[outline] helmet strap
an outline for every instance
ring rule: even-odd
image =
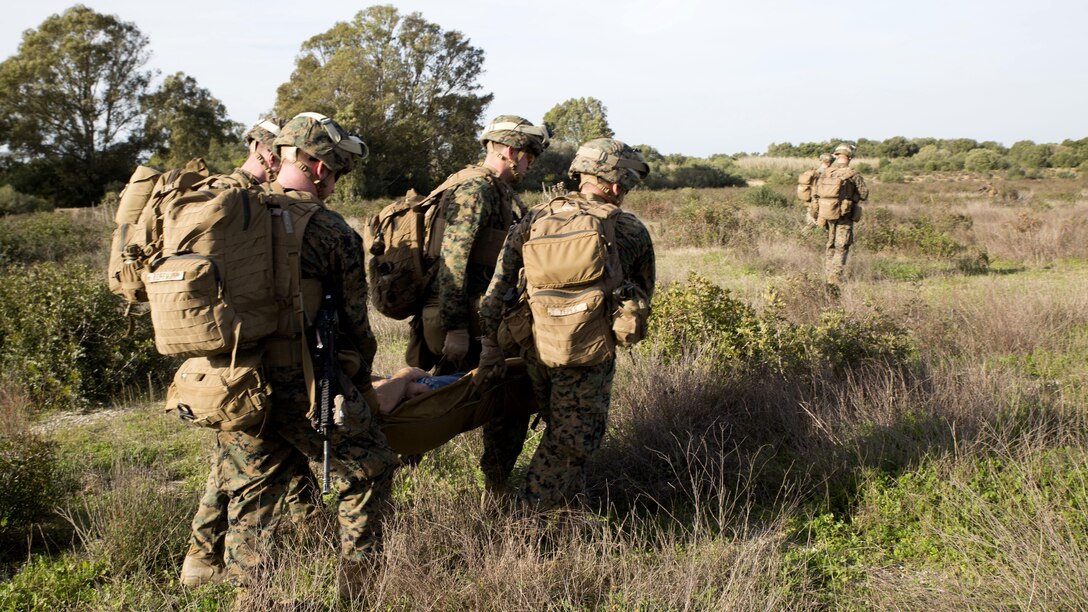
[[[254,150],[254,154],[261,165],[265,170],[268,182],[275,181],[278,173],[273,169],[268,161],[258,152]]]

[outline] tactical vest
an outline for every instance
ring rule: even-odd
[[[534,218],[522,249],[527,298],[532,320],[532,336],[537,355],[545,367],[594,366],[614,357],[616,340],[612,327],[613,293],[623,285],[623,271],[615,241],[616,221],[621,212],[616,205],[590,202],[581,197],[559,197],[534,209]]]
[[[451,197],[456,188],[474,179],[485,178],[497,188],[497,178],[480,165],[468,167],[452,175],[428,195],[422,198],[412,193],[383,209],[369,220],[366,226],[368,249],[371,255],[368,265],[372,303],[376,310],[393,319],[402,320],[420,313],[426,301],[426,294],[437,272],[446,222],[446,211]],[[472,248],[469,261],[494,267],[506,235],[506,230],[512,222],[512,209],[504,205],[502,209],[502,230],[482,227]]]

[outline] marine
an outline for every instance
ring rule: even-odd
[[[483,162],[459,172],[458,183],[443,195],[445,214],[442,221],[438,271],[428,290],[428,298],[422,312],[413,319],[407,364],[443,374],[467,371],[477,365],[480,351],[479,304],[493,273],[500,248],[510,226],[521,218],[527,209],[514,189],[549,144],[548,130],[516,115],[500,115],[486,126],[479,139],[486,152]]]
[[[244,435],[234,432],[218,431],[216,449],[204,492],[192,521],[189,545],[181,570],[180,581],[184,586],[195,587],[222,578],[224,565],[224,538],[229,520],[228,507],[231,494],[247,478],[235,469],[245,463],[232,460],[230,450],[244,447]],[[236,186],[246,189],[259,189],[262,185],[275,179],[280,167],[280,160],[272,151],[273,143],[286,121],[275,117],[268,117],[255,124],[245,135],[249,155],[241,167],[235,169],[231,174],[212,178],[214,186]],[[293,474],[288,484],[283,503],[284,510],[295,520],[307,520],[316,513],[318,504],[316,480],[304,455],[297,451],[292,454]]]
[[[606,428],[616,361],[614,337],[594,338],[593,343],[603,340],[610,350],[586,366],[548,366],[541,355],[539,337],[519,349],[527,363],[534,393],[546,426],[518,497],[531,508],[544,511],[561,506],[576,497],[583,488],[584,464],[600,446]],[[510,313],[512,297],[523,293],[526,274],[526,248],[536,221],[563,207],[604,210],[621,205],[627,193],[649,174],[649,167],[637,151],[618,140],[600,137],[580,146],[568,172],[580,184],[578,190],[531,209],[509,232],[495,271],[480,309],[484,335],[478,376],[484,379],[502,375],[504,350],[499,345],[500,331]],[[609,247],[609,261],[619,263],[616,281],[606,281],[610,289],[602,328],[611,337],[616,314],[626,310],[616,297],[622,287],[639,296],[641,323],[645,323],[656,280],[654,248],[647,228],[634,214],[620,210],[608,217],[614,232],[614,244]],[[492,490],[502,493],[525,440],[529,423],[527,415],[503,415],[485,430],[485,451],[480,464]],[[553,309],[559,316],[584,312],[582,305]],[[558,260],[551,262],[558,270],[564,262]],[[541,334],[540,328],[534,325],[533,334]]]
[[[842,283],[850,247],[854,238],[854,224],[861,219],[862,210],[860,203],[868,199],[869,191],[863,178],[850,164],[855,149],[847,144],[839,144],[834,151],[835,162],[828,169],[824,170],[816,183],[815,194],[817,205],[817,223],[828,230],[825,252],[824,271],[827,285],[830,290],[837,293]]]
[[[262,426],[240,433],[226,451],[242,476],[233,488],[228,508],[229,523],[224,544],[227,577],[240,585],[250,582],[271,538],[275,507],[287,489],[299,451],[314,463],[322,460],[323,439],[314,426],[312,409],[314,392],[311,355],[315,349],[312,326],[321,304],[333,311],[339,323],[338,343],[351,353],[343,379],[342,423],[331,429],[331,470],[340,485],[336,489],[340,538],[340,590],[348,595],[357,590],[381,542],[381,518],[387,507],[394,472],[399,462],[371,415],[379,405],[371,384],[371,368],[377,345],[369,323],[366,301],[367,291],[361,239],[340,215],[324,207],[323,200],[332,194],[339,177],[352,170],[354,162],[365,157],[366,145],[325,115],[304,112],[288,121],[272,144],[274,152],[282,161],[277,180],[267,188],[273,199],[298,224],[304,223],[298,250],[299,300],[288,306],[287,331],[265,341],[263,363],[272,391],[270,417]]]

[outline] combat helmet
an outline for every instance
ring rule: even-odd
[[[313,112],[305,112],[297,115],[287,122],[275,140],[273,151],[279,157],[282,146],[296,147],[324,163],[338,176],[350,171],[355,160],[365,159],[369,152],[365,143],[358,137],[349,133],[333,120],[322,114]]]
[[[842,143],[837,146],[834,151],[834,156],[843,155],[847,157],[853,157],[854,151],[854,147],[846,143]]]
[[[249,129],[245,135],[245,140],[247,145],[255,141],[259,142],[272,150],[275,138],[280,134],[282,128],[286,122],[286,120],[274,117],[268,117],[263,119]]]
[[[828,153],[824,153],[819,156],[819,160],[822,162],[829,162],[833,161],[834,157],[832,154]]]
[[[640,153],[621,141],[610,138],[598,138],[587,142],[578,149],[569,169],[569,176],[577,180],[581,174],[589,174],[619,185],[625,191],[629,191],[650,173],[650,168]]]
[[[538,158],[549,145],[549,133],[545,125],[536,126],[524,118],[514,115],[500,115],[485,127],[479,139],[484,146],[489,141],[495,142],[528,152]]]

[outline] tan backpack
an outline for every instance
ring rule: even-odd
[[[813,186],[817,179],[820,172],[818,169],[812,169],[802,173],[798,178],[797,191],[797,197],[804,202],[811,202],[813,195]]]
[[[377,311],[393,319],[402,320],[421,312],[426,298],[427,290],[437,271],[445,225],[445,215],[448,204],[447,194],[470,180],[483,177],[493,181],[493,176],[480,166],[471,166],[455,173],[424,198],[411,191],[403,198],[387,206],[368,220],[366,231],[371,256],[368,265],[371,302]],[[474,245],[469,260],[493,267],[506,235],[505,231],[484,229]],[[504,227],[509,226],[511,212],[505,210]]]
[[[124,298],[130,304],[148,302],[142,279],[143,272],[149,261],[157,257],[161,250],[162,212],[171,200],[192,190],[196,184],[207,179],[209,175],[207,166],[202,158],[195,158],[181,168],[162,173],[148,166],[138,166],[121,193],[110,250],[107,276],[110,291]]]
[[[188,211],[172,211],[165,226],[165,241],[175,253],[152,267],[178,266],[182,279],[148,282],[157,347],[179,354],[192,354],[198,351],[215,353],[189,358],[179,368],[167,395],[166,410],[196,425],[230,432],[263,423],[271,403],[264,366],[290,367],[301,364],[309,386],[313,377],[301,339],[305,316],[303,294],[316,305],[315,292],[300,277],[300,247],[305,228],[321,204],[314,196],[289,197],[275,184],[259,190],[226,189],[200,204],[201,200],[179,202]],[[193,232],[191,244],[205,252],[178,252],[178,216],[199,215],[200,207],[210,214],[195,226],[207,226],[207,231]],[[200,260],[214,268],[222,261],[237,263],[223,278],[214,297],[201,289]],[[259,309],[239,310],[245,296],[251,304],[256,295],[251,281],[263,275],[271,270],[271,281],[262,284],[268,291]],[[271,243],[271,251],[259,257],[254,245]],[[272,330],[256,343],[252,329]],[[198,324],[185,326],[185,311],[191,312]],[[233,244],[239,252],[232,255],[221,251]],[[250,219],[249,229],[231,222]],[[249,201],[248,212],[235,204]],[[235,344],[227,350],[207,348]],[[259,235],[258,227],[265,227],[268,235]],[[224,330],[234,335],[223,338]],[[234,282],[241,283],[236,292]]]
[[[847,167],[836,167],[822,173],[816,182],[815,194],[818,199],[819,207],[819,219],[834,221],[849,214],[854,202],[853,182],[849,180],[858,173],[855,169]]]
[[[284,326],[282,310],[290,310],[292,301],[298,299],[297,265],[288,265],[286,251],[293,248],[297,258],[298,242],[307,220],[320,205],[315,202],[301,202],[273,192],[270,188],[249,190],[235,187],[205,187],[174,199],[163,216],[162,257],[150,262],[143,276],[149,303],[157,350],[166,355],[211,356],[259,341]],[[274,240],[274,233],[289,234],[282,240]],[[301,211],[292,212],[284,206],[298,207],[305,204]],[[305,216],[302,222],[292,217]]]
[[[580,199],[560,197],[535,209],[535,217],[523,247],[524,270],[534,343],[538,357],[545,366],[551,367],[596,365],[614,357],[616,340],[612,327],[613,292],[623,284],[623,273],[615,243],[615,228],[620,209],[612,204],[592,204]]]

